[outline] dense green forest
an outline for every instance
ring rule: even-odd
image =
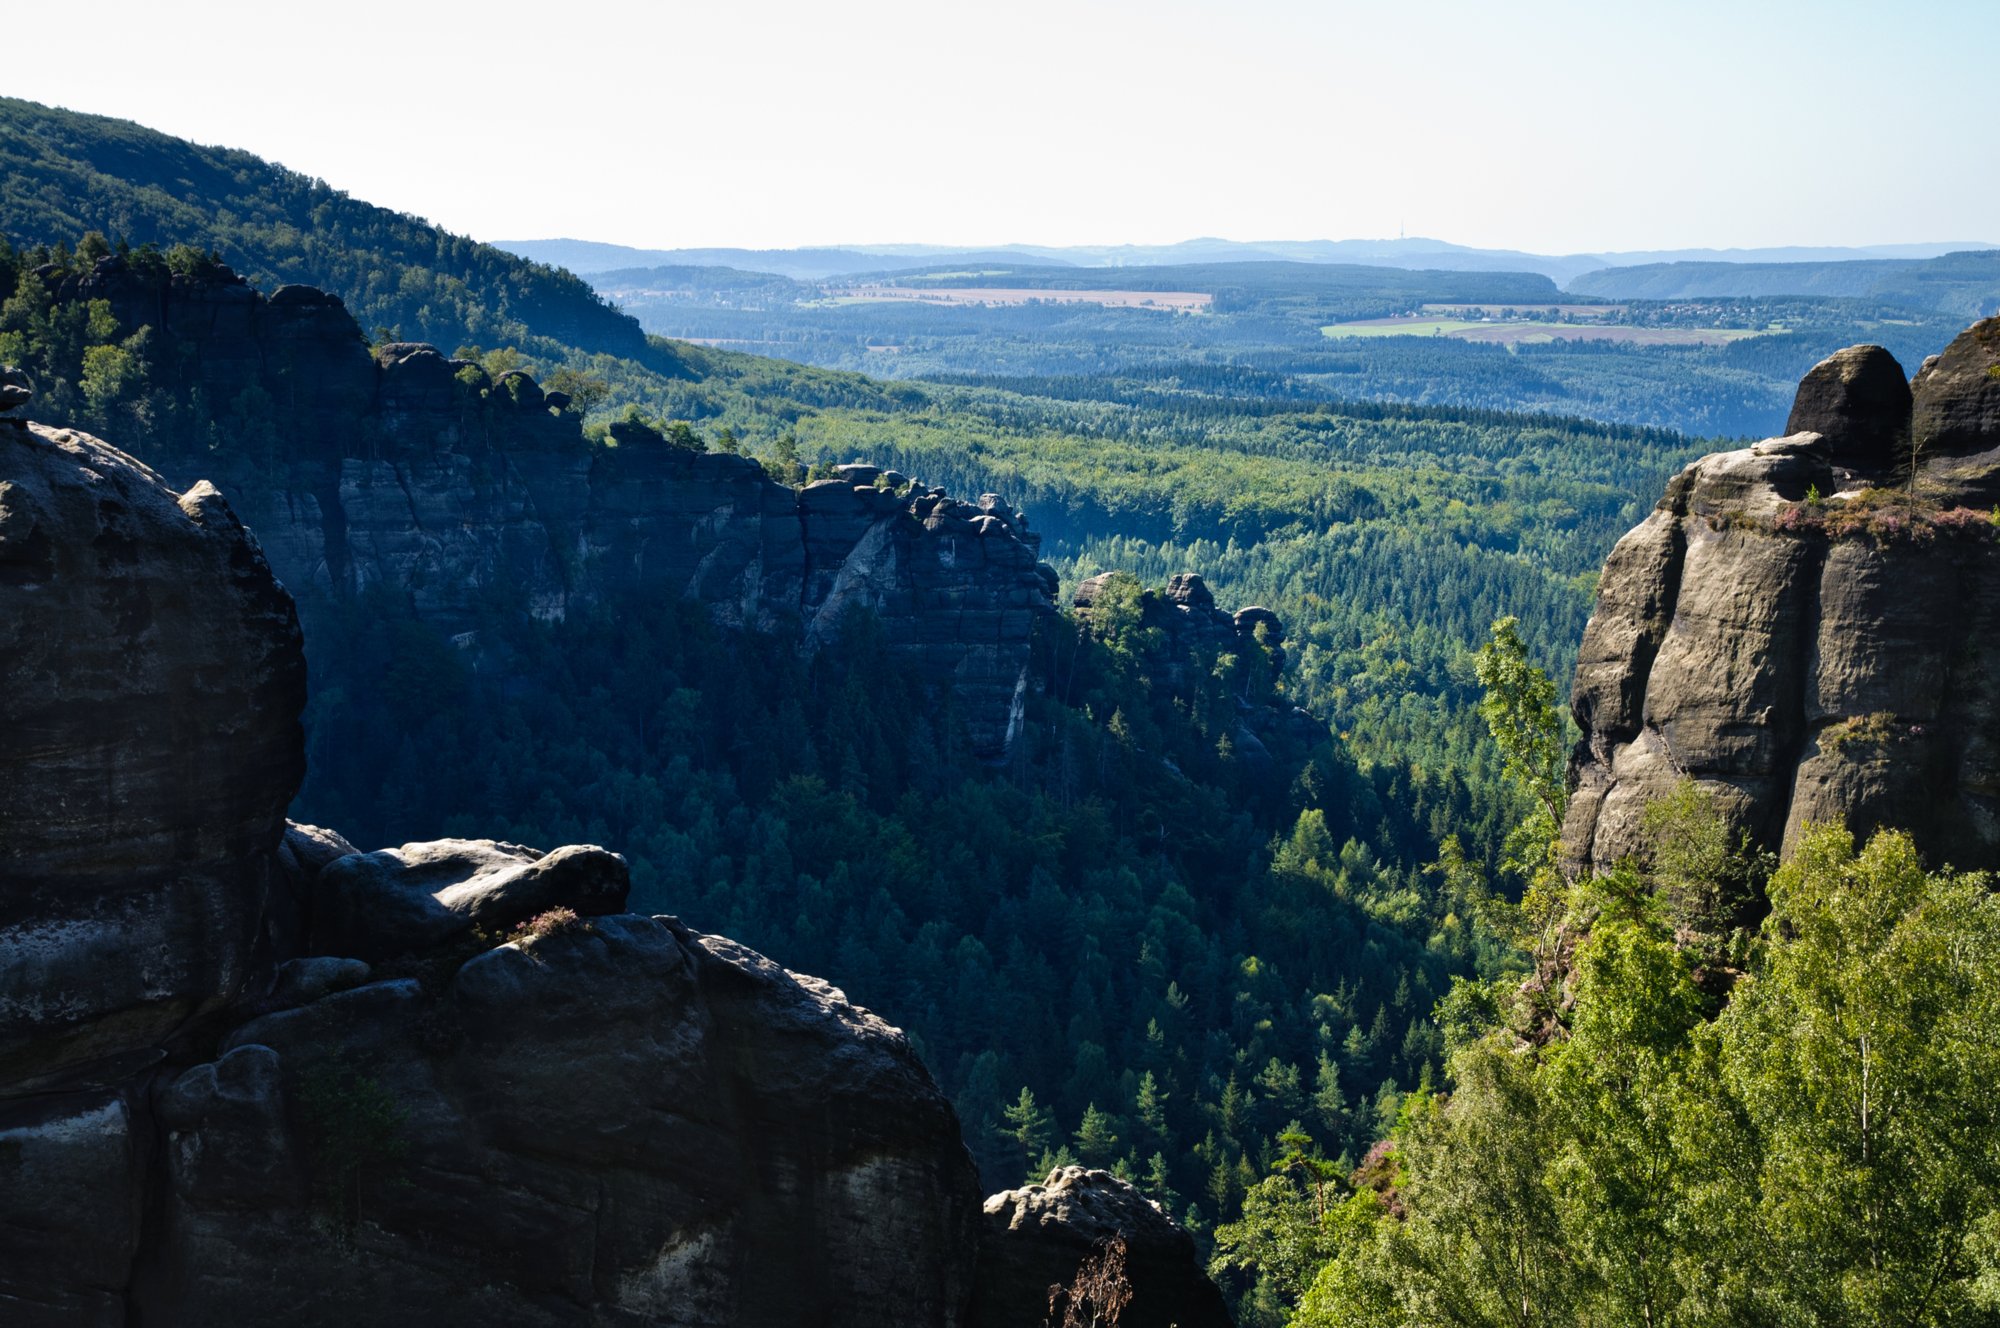
[[[1435,1087],[1404,1096],[1393,1128],[1356,1169],[1330,1164],[1305,1130],[1281,1140],[1287,1152],[1246,1199],[1241,1219],[1217,1230],[1216,1272],[1250,1278],[1249,1316],[1306,1328],[1550,1325],[1982,1325],[2000,1322],[2000,1133],[1990,1087],[2000,1062],[2000,904],[1987,876],[1928,872],[1908,837],[1884,830],[1861,847],[1838,825],[1811,831],[1781,868],[1733,843],[1691,783],[1647,812],[1654,846],[1646,861],[1554,891],[1544,910],[1519,910],[1536,973],[1529,981],[1460,979],[1436,1008],[1448,1068]]]
[[[444,833],[618,845],[634,865],[634,904],[739,938],[803,970],[834,975],[851,997],[905,1025],[961,1111],[966,1137],[990,1185],[1014,1184],[1067,1157],[1124,1171],[1199,1231],[1230,1215],[1279,1155],[1278,1137],[1297,1120],[1357,1160],[1395,1114],[1402,1093],[1439,1075],[1442,1049],[1428,1011],[1456,975],[1502,962],[1448,876],[1420,869],[1436,853],[1430,827],[1468,816],[1464,782],[1377,765],[1364,773],[1334,742],[1274,743],[1272,764],[1238,760],[1229,747],[1240,659],[1197,658],[1174,690],[1144,633],[1081,634],[1072,620],[1051,623],[1035,653],[1042,687],[1013,762],[998,772],[973,762],[861,623],[809,663],[796,648],[719,632],[690,607],[612,603],[553,628],[504,614],[479,630],[510,666],[474,674],[458,653],[380,602],[364,602],[316,647],[309,780],[297,810],[373,844]]]

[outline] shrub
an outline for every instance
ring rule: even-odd
[[[589,932],[591,925],[570,908],[558,906],[538,914],[516,927],[506,938],[511,943],[526,943],[545,937],[575,932]]]
[[[336,1062],[309,1068],[299,1083],[299,1117],[312,1176],[313,1200],[338,1236],[350,1236],[361,1215],[362,1180],[369,1175],[395,1177],[409,1146],[401,1131],[407,1115],[380,1081],[348,1064]]]
[[[1850,718],[1829,727],[1821,738],[1821,746],[1825,751],[1838,752],[1848,745],[1857,742],[1875,744],[1885,743],[1894,737],[1894,715],[1890,712],[1875,712],[1868,715]]]

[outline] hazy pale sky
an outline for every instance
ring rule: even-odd
[[[1209,234],[1242,240],[1416,236],[1545,252],[2000,239],[2000,0],[1938,0],[1916,9],[1845,0],[1497,3],[1117,0],[631,3],[112,3],[66,17],[43,43],[22,23],[0,83],[11,95],[136,121],[195,140],[249,149],[350,192],[487,240],[572,236],[651,247],[897,242],[1160,243]]]

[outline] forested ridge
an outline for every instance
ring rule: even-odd
[[[296,281],[340,294],[363,327],[450,346],[466,342],[504,342],[623,355],[671,370],[671,359],[649,349],[642,331],[578,278],[350,197],[319,180],[236,150],[202,147],[129,123],[0,97],[0,235],[18,244],[73,240],[91,231],[135,247],[189,245],[210,252],[267,290]]]

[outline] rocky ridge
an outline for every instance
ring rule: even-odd
[[[1082,580],[1073,593],[1072,607],[1083,630],[1113,635],[1129,631],[1142,652],[1145,673],[1178,693],[1185,693],[1221,654],[1234,655],[1240,670],[1236,696],[1236,723],[1231,738],[1239,757],[1257,768],[1270,765],[1269,743],[1281,740],[1310,745],[1324,737],[1325,726],[1307,711],[1279,700],[1274,688],[1286,665],[1284,624],[1272,609],[1251,605],[1229,613],[1217,607],[1213,593],[1198,573],[1175,573],[1161,590],[1142,588],[1130,573],[1108,572]],[[1197,669],[1191,661],[1208,661]]]
[[[1130,1218],[1136,1247],[1173,1243],[1131,1187],[1104,1177],[1086,1230],[1057,1211],[1028,1233],[983,1230],[976,1179],[953,1113],[902,1034],[831,987],[669,917],[628,914],[624,861],[606,849],[449,840],[363,854],[334,832],[283,819],[302,774],[303,636],[258,541],[205,481],[180,493],[131,457],[75,432],[0,420],[0,638],[17,644],[0,658],[0,1026],[0,1318],[10,1324],[267,1323],[938,1325],[1040,1323],[993,1312],[993,1278],[1070,1280],[1080,1255]],[[1134,1265],[1164,1288],[1206,1283],[1188,1260],[1170,1269]]]
[[[1803,380],[1784,437],[1699,459],[1671,481],[1658,508],[1612,550],[1579,654],[1571,708],[1583,733],[1573,761],[1575,787],[1563,840],[1574,869],[1604,868],[1643,849],[1643,809],[1685,778],[1709,792],[1734,829],[1767,849],[1788,847],[1806,825],[1842,819],[1859,834],[1887,824],[1910,830],[1932,858],[1966,868],[2000,866],[2000,657],[1990,647],[2000,634],[2000,318],[1973,325],[1911,379],[1882,347],[1849,347],[1816,366]]]
[[[64,300],[104,300],[123,327],[149,326],[198,349],[189,362],[203,390],[216,402],[240,402],[252,386],[272,405],[280,436],[186,456],[148,452],[145,458],[178,485],[206,477],[228,492],[312,629],[322,606],[372,588],[389,590],[442,632],[460,637],[477,623],[481,605],[500,600],[547,619],[626,591],[695,598],[729,626],[800,633],[808,648],[837,635],[850,610],[873,612],[891,649],[953,703],[970,742],[981,756],[1002,757],[1019,720],[1034,622],[1052,609],[1056,581],[1024,516],[992,494],[970,502],[861,464],[799,490],[772,481],[752,458],[677,447],[637,430],[618,446],[592,447],[567,402],[518,370],[498,376],[414,342],[370,348],[337,297],[303,286],[282,286],[267,298],[224,269],[150,280],[112,256],[61,287]]]

